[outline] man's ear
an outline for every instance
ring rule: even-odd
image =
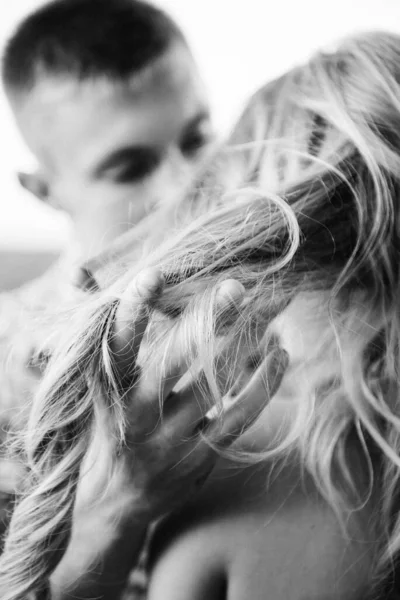
[[[46,202],[49,200],[49,186],[44,177],[39,173],[30,173],[18,172],[17,176],[19,182],[21,186],[40,200]]]

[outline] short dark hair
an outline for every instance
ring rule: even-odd
[[[183,35],[171,18],[158,8],[141,0],[55,0],[40,8],[23,20],[7,44],[3,56],[2,73],[4,86],[17,91],[26,91],[33,87],[40,73],[52,75],[71,76],[81,81],[91,78],[104,77],[122,81],[149,65],[163,54],[174,40],[184,40]]]

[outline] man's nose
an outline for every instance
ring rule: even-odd
[[[184,194],[189,190],[190,186],[194,179],[195,173],[195,168],[182,154],[178,149],[170,151],[166,164],[166,168],[164,172],[164,194],[170,192],[171,194],[178,195]]]
[[[178,178],[185,179],[191,176],[194,171],[194,166],[187,159],[182,152],[178,147],[174,147],[169,150],[168,159],[169,170],[171,175]]]

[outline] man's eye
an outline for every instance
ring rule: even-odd
[[[156,170],[160,162],[159,157],[153,156],[147,156],[133,159],[126,163],[109,171],[109,177],[118,183],[137,183],[149,176]]]
[[[190,157],[196,155],[206,145],[211,142],[212,138],[212,134],[209,128],[204,127],[200,127],[186,133],[181,141],[180,148],[182,153],[186,156]]]

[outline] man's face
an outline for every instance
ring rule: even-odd
[[[78,82],[44,79],[36,88],[25,102],[16,107],[17,122],[29,146],[39,160],[42,176],[48,185],[50,202],[68,212],[74,221],[79,238],[86,237],[88,253],[95,253],[119,234],[138,222],[158,204],[168,202],[186,189],[213,136],[206,98],[201,80],[188,50],[183,45],[176,45],[154,65],[128,83],[115,85],[107,81]]]

